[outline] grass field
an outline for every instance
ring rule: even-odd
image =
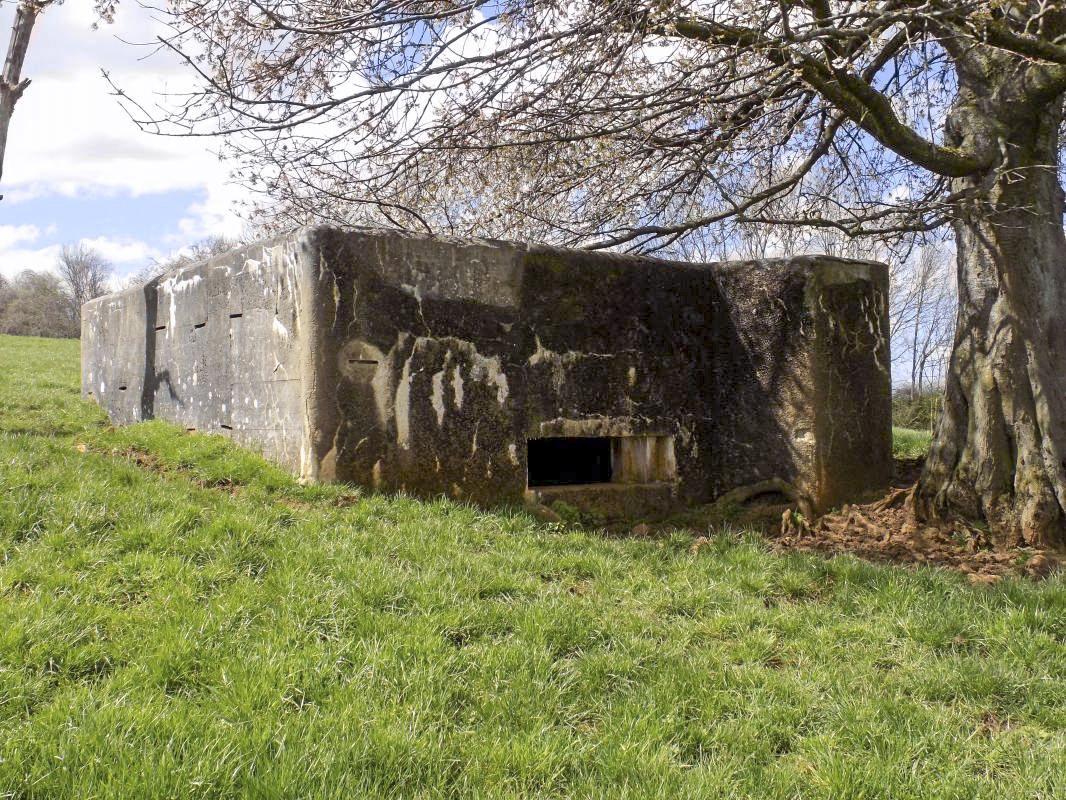
[[[892,431],[893,443],[893,456],[897,458],[914,459],[924,457],[928,452],[932,436],[930,432],[925,430],[916,430],[900,427],[893,427]]]
[[[77,343],[0,337],[0,798],[190,798],[533,797],[630,798],[1066,798],[1066,579],[970,587],[958,574],[872,565],[849,557],[774,554],[744,531],[718,530],[693,553],[696,531],[678,531],[666,538],[618,538],[536,521],[518,511],[483,512],[449,502],[362,495],[349,487],[302,488],[278,470],[214,437],[190,436],[160,423],[110,430],[99,410],[77,399]]]

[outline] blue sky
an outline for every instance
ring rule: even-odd
[[[188,85],[189,75],[171,59],[158,55],[146,58],[147,50],[125,42],[149,42],[157,29],[148,12],[133,3],[121,3],[116,23],[91,30],[94,19],[88,0],[76,0],[46,9],[37,21],[23,73],[33,82],[14,110],[0,188],[0,273],[10,277],[25,268],[50,269],[62,244],[84,243],[99,249],[113,264],[118,279],[210,235],[239,236],[245,226],[232,208],[246,193],[229,180],[230,167],[217,158],[218,140],[163,138],[139,131],[118,104],[100,70],[106,69],[116,83],[143,101],[151,102],[165,92],[179,92]],[[14,14],[14,2],[0,0],[0,34],[6,44]]]

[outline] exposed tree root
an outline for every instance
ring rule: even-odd
[[[760,495],[775,493],[782,494],[798,507],[801,513],[809,517],[813,515],[813,507],[809,498],[797,490],[794,485],[780,478],[775,477],[748,485],[735,488],[716,498],[714,502],[715,506],[724,507],[730,505],[740,505]]]
[[[1017,547],[960,518],[933,522],[923,521],[916,512],[915,486],[892,489],[884,496],[872,502],[860,505],[846,505],[838,511],[814,519],[790,509],[783,511],[777,545],[780,549],[832,552],[850,552],[869,559],[921,564],[925,563],[958,570],[968,575],[973,583],[990,583],[1008,575],[1045,576],[1066,562],[1066,553],[1042,548]]]

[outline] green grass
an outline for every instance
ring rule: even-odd
[[[693,530],[663,538],[609,538],[506,510],[488,513],[443,500],[427,503],[396,496],[363,496],[349,487],[300,487],[285,474],[216,438],[189,435],[159,422],[112,431],[99,410],[77,399],[77,343],[0,337],[0,798],[284,798],[441,797],[1066,798],[1066,579],[971,588],[958,574],[873,565],[848,557],[774,554],[751,534],[720,529],[693,555]]]
[[[916,430],[900,427],[892,427],[892,448],[894,457],[912,459],[925,457],[929,450],[932,434],[925,430]]]

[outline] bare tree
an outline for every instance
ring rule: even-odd
[[[70,303],[57,276],[50,272],[37,272],[26,269],[10,283],[5,303],[0,299],[0,333],[22,335],[69,338],[78,336],[79,329],[71,315]]]
[[[957,301],[953,260],[948,249],[940,245],[928,244],[905,259],[891,262],[890,330],[894,373],[905,380],[894,389],[894,422],[905,427],[925,427],[932,430],[942,403],[944,380],[953,338]]]
[[[929,380],[938,381],[948,357],[953,334],[954,312],[957,302],[953,275],[943,252],[935,247],[926,247],[921,250],[910,276],[911,280],[902,293],[911,306],[909,330],[910,348],[910,385],[919,396]]]
[[[10,283],[6,277],[0,274],[0,318],[2,318],[10,301],[10,297],[12,289]]]
[[[0,80],[0,177],[2,177],[3,164],[10,121],[16,104],[30,83],[29,79],[23,79],[21,74],[33,28],[38,14],[47,6],[53,4],[56,0],[21,0],[16,9],[11,38]]]
[[[227,252],[237,247],[241,244],[239,240],[220,235],[211,235],[201,240],[196,242],[184,249],[173,259],[167,262],[169,268],[195,263]]]
[[[84,244],[63,246],[56,262],[56,268],[71,307],[71,316],[80,328],[81,308],[85,302],[107,293],[112,267],[99,251]]]
[[[586,246],[653,250],[726,220],[840,229],[851,236],[888,235],[953,226],[958,256],[959,307],[942,423],[914,497],[919,515],[966,514],[1035,543],[1066,539],[1066,240],[1058,165],[1066,73],[1066,4],[1060,0],[747,0],[487,0],[358,2],[354,0],[173,0],[156,10],[173,25],[161,44],[186,58],[202,87],[166,114],[137,115],[146,126],[177,134],[230,134],[229,150],[245,159],[245,180],[281,200],[281,216],[339,220],[366,218],[404,226],[545,238]],[[848,204],[825,216],[819,186],[847,185]],[[806,202],[800,216],[777,214],[773,201],[793,193]]]
[[[174,256],[162,261],[154,261],[129,276],[126,281],[126,286],[133,286],[140,285],[169,271],[205,260],[214,256],[222,254],[239,246],[241,242],[224,236],[212,235],[182,249]]]

